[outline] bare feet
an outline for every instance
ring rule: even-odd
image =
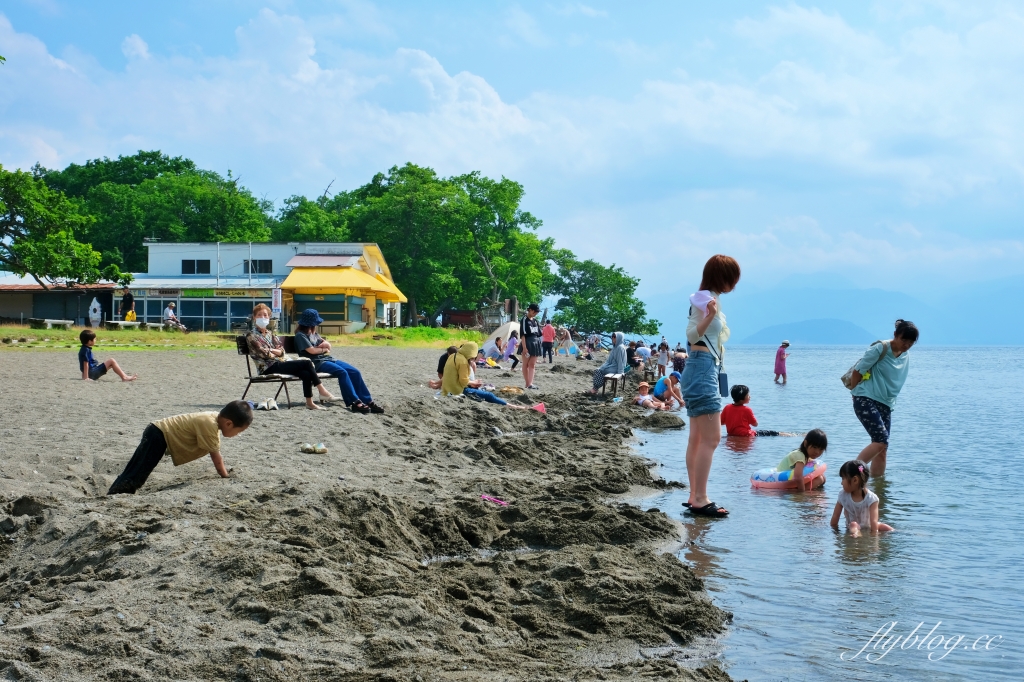
[[[138,378],[138,374],[134,374],[130,375],[127,375],[121,379],[124,382],[129,382],[134,381]]]

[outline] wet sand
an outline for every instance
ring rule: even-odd
[[[244,360],[231,351],[121,352],[117,359],[140,380],[126,385],[110,375],[94,385],[74,378],[75,353],[0,351],[0,505],[0,675],[19,680],[134,680],[201,679],[257,680],[623,680],[646,676],[664,679],[729,680],[707,656],[729,615],[712,605],[700,580],[672,554],[658,551],[679,541],[679,527],[664,514],[612,501],[632,489],[673,485],[652,477],[650,465],[629,448],[633,428],[683,428],[675,413],[646,416],[627,405],[584,398],[594,363],[563,360],[537,370],[540,390],[518,400],[547,403],[547,415],[450,398],[439,401],[428,388],[438,351],[353,347],[337,354],[362,370],[375,399],[388,407],[385,415],[356,415],[340,407],[257,412],[252,428],[221,446],[232,477],[220,480],[208,457],[177,468],[166,457],[136,496],[104,496],[149,422],[169,415],[217,409],[243,392]],[[480,377],[498,386],[522,386],[521,374],[481,370]],[[323,441],[331,451],[325,455],[302,455],[300,445]],[[271,398],[274,388],[257,384],[248,398]],[[480,500],[482,493],[510,502],[506,507]]]

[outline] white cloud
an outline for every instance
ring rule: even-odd
[[[531,194],[559,196],[547,224],[565,244],[585,255],[647,273],[659,267],[698,267],[708,251],[734,250],[756,269],[857,266],[878,274],[898,265],[981,272],[989,261],[1019,273],[1024,267],[1022,242],[962,237],[900,219],[854,232],[821,216],[763,217],[743,229],[685,217],[692,201],[727,206],[762,199],[741,186],[706,190],[672,186],[675,166],[687,163],[696,151],[714,156],[724,169],[752,163],[817,169],[835,176],[885,184],[903,202],[925,204],[973,194],[1012,202],[1024,183],[1024,43],[1024,19],[1008,10],[956,31],[920,24],[886,40],[851,26],[838,15],[792,5],[735,23],[735,36],[765,58],[755,76],[693,76],[679,70],[674,78],[649,78],[621,97],[539,92],[509,102],[483,77],[467,70],[451,74],[435,56],[422,49],[397,48],[382,58],[352,51],[324,60],[316,41],[326,24],[264,9],[235,31],[238,53],[224,58],[182,58],[153,54],[139,35],[127,36],[121,46],[131,65],[123,71],[106,72],[87,59],[56,59],[37,38],[19,32],[0,14],[0,42],[9,61],[0,74],[0,159],[6,167],[48,166],[153,148],[194,157],[203,167],[236,170],[255,191],[279,199],[338,178],[338,186],[355,186],[383,168],[410,160],[450,174],[476,169],[521,180]],[[638,169],[659,172],[663,195],[650,201],[606,206],[599,188],[626,180]],[[536,46],[551,46],[541,24],[515,6],[504,17],[519,39]],[[343,20],[346,32],[362,21],[383,36],[389,31],[372,7],[360,4],[361,18]],[[661,235],[663,245],[652,250],[623,237],[640,227]],[[400,89],[401,104],[385,103],[387,88]],[[631,52],[648,49],[623,40]]]
[[[126,37],[123,41],[121,46],[122,52],[128,59],[149,59],[150,55],[147,43],[137,34],[133,34]]]
[[[606,18],[610,15],[607,11],[594,8],[582,3],[569,3],[556,9],[555,13],[565,16],[571,16],[577,14],[591,18]]]

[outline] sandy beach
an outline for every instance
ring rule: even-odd
[[[105,492],[132,454],[147,423],[165,416],[220,408],[243,393],[245,362],[232,351],[140,351],[115,354],[124,369],[141,377],[130,385],[110,376],[92,385],[75,378],[75,352],[0,351],[0,385],[4,396],[0,427],[0,673],[17,680],[523,680],[730,679],[715,663],[700,659],[727,624],[728,614],[712,605],[701,581],[665,547],[679,543],[679,526],[661,512],[616,503],[613,497],[641,487],[668,487],[629,446],[635,428],[684,428],[675,412],[646,416],[628,405],[585,398],[594,363],[563,360],[538,367],[539,390],[519,399],[547,403],[547,415],[452,398],[438,400],[429,388],[439,351],[348,347],[339,356],[360,368],[386,415],[357,415],[335,406],[319,413],[302,409],[300,384],[290,385],[296,409],[257,413],[252,427],[235,439],[224,439],[222,451],[232,477],[220,479],[208,457],[178,468],[166,456],[138,495],[106,497]],[[481,370],[480,377],[498,386],[523,386],[520,374]],[[330,448],[327,455],[301,454],[300,444],[322,442]],[[249,399],[272,397],[270,385],[256,385]],[[508,507],[482,500],[481,494],[506,500]]]

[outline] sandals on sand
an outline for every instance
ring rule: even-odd
[[[368,405],[371,413],[377,414],[381,414],[385,411],[383,407],[377,404],[372,400]]]
[[[724,518],[730,513],[726,510],[713,502],[709,502],[708,504],[701,507],[695,507],[688,503],[683,503],[683,506],[688,510],[690,514],[697,516],[704,516],[714,518]]]
[[[355,413],[366,414],[371,413],[371,407],[361,402],[355,402],[350,407],[351,411]]]

